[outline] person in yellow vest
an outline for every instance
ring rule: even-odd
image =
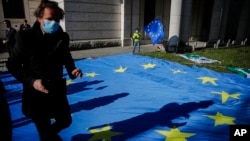
[[[138,46],[138,52],[140,52],[140,48],[141,34],[139,28],[137,28],[133,34],[132,36],[133,42],[133,50],[132,52],[134,55],[135,51],[135,50]]]

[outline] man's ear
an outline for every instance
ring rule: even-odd
[[[37,18],[38,22],[41,23],[42,23],[43,18],[42,20],[42,18]]]

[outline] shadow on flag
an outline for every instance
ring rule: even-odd
[[[164,39],[164,35],[165,37],[162,21],[161,23],[160,19],[156,18],[146,26],[144,28],[144,32],[149,36],[151,40],[153,45],[157,44],[159,41]]]

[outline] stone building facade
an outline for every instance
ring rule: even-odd
[[[245,40],[249,43],[249,40],[250,30],[250,0],[53,0],[58,2],[60,6],[65,10],[65,17],[61,24],[64,30],[69,33],[71,41],[77,42],[92,41],[115,41],[120,42],[121,46],[126,46],[131,44],[131,36],[134,30],[139,26],[141,29],[156,17],[162,20],[164,25],[165,39],[163,40],[167,40],[172,36],[178,36],[182,42],[200,41],[210,43],[214,43],[218,41],[225,42],[229,40],[233,41],[238,44]],[[5,8],[8,7],[8,2],[16,2],[16,0],[3,0],[0,4],[0,20],[8,19],[11,20],[13,27],[18,29],[23,20],[26,18],[31,26],[36,19],[33,15],[34,10],[40,2],[40,0],[23,0],[19,7],[23,7],[23,16],[19,17],[6,17],[6,12],[10,12]],[[5,32],[3,26],[0,26],[0,38],[3,38]],[[148,37],[144,35],[144,43],[150,43]]]

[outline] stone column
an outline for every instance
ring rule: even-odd
[[[249,33],[248,34],[248,30],[250,23],[249,24],[250,14],[249,16],[250,11],[249,7],[250,5],[250,1],[248,0],[243,0],[241,11],[241,14],[238,16],[240,16],[239,21],[237,32],[236,39],[236,44],[239,44],[246,39]]]
[[[170,18],[169,33],[169,38],[173,37],[171,36],[175,36],[179,37],[181,24],[181,18],[182,4],[182,0],[171,0]]]
[[[140,14],[140,6],[141,0],[120,0],[121,2],[121,40],[123,41],[123,45],[121,46],[131,46],[132,41],[131,38],[133,31],[134,33],[135,28],[139,27],[142,29],[144,27],[140,27],[140,21],[140,20],[142,16]]]
[[[5,36],[5,29],[3,25],[2,26],[2,22],[4,18],[4,14],[2,2],[0,2],[0,16],[1,22],[0,20],[1,24],[0,27],[1,25],[0,30],[0,38],[4,38]]]
[[[221,35],[220,31],[222,30],[221,27],[224,9],[224,0],[215,0],[214,3],[212,13],[210,29],[209,37],[209,41],[214,42],[215,42],[220,39],[220,33]]]
[[[132,6],[132,0],[120,0],[121,2],[121,46],[127,46],[131,45],[131,40],[130,38],[132,30],[132,9],[131,4]]]
[[[230,5],[230,1],[226,0],[226,2],[225,0],[222,8],[221,11],[222,16],[220,28],[219,38],[223,41],[223,40],[227,42],[229,40],[225,40],[226,35],[226,31],[228,22],[227,22],[230,15],[229,14]]]
[[[189,40],[190,25],[192,12],[192,0],[184,0],[183,3],[182,14],[181,29],[180,40],[184,42],[188,42]]]
[[[124,31],[125,27],[124,25],[125,11],[125,0],[120,0],[121,2],[121,46],[124,47]]]

